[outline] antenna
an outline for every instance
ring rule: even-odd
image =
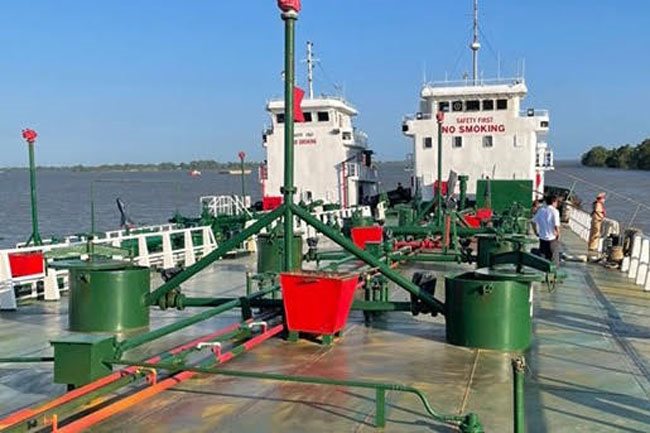
[[[314,82],[313,75],[314,64],[313,51],[313,44],[311,41],[307,41],[307,60],[308,84],[309,99],[313,99],[314,97],[313,80]]]
[[[481,47],[479,40],[479,34],[478,11],[478,0],[474,0],[474,9],[473,32],[473,40],[470,46],[472,51],[473,73],[472,80],[473,78],[473,85],[477,85],[478,75],[478,52]]]

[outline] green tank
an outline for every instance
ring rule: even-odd
[[[448,343],[460,346],[505,351],[524,351],[530,346],[532,337],[532,283],[512,272],[512,279],[505,274],[489,271],[485,273],[471,272],[446,278],[445,285],[446,296],[445,300],[446,312],[446,338]]]
[[[129,263],[114,261],[97,261],[83,262],[79,261],[62,267],[69,269],[69,330],[77,332],[96,332],[119,333],[135,330],[149,326],[149,307],[146,302],[146,297],[150,289],[150,270],[145,267],[134,266]]]
[[[257,273],[278,273],[283,271],[284,245],[284,235],[270,234],[261,233],[257,237]],[[301,234],[296,234],[293,239],[292,246],[292,254],[293,270],[301,269],[302,265],[303,257],[302,251],[303,247],[303,242]]]

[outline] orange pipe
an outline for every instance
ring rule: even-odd
[[[98,423],[116,414],[148,399],[160,393],[161,392],[197,375],[197,373],[184,371],[176,374],[145,389],[101,409],[75,421],[63,427],[59,427],[59,433],[72,433],[81,432]],[[278,325],[265,333],[257,336],[243,344],[248,350],[260,344],[283,330],[284,325]],[[232,359],[233,355],[228,360]]]
[[[0,419],[0,430],[21,422],[87,394],[112,383],[121,378],[127,375],[135,373],[137,369],[133,367],[128,367],[97,380],[67,393],[40,406],[35,409],[27,408],[14,413],[3,419]],[[240,326],[236,323],[213,333],[196,339],[183,345],[171,349],[168,353],[175,355],[186,350],[190,349],[203,341],[209,340],[235,330]],[[148,363],[154,363],[159,361],[165,352],[145,361]]]

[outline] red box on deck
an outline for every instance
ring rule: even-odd
[[[359,276],[355,274],[340,274],[309,272],[295,272],[293,273],[281,273],[280,280],[287,326],[290,331],[304,332],[319,335],[331,335],[340,331],[346,325],[357,285]]]
[[[13,278],[23,277],[31,275],[42,274],[44,271],[44,256],[42,252],[37,251],[35,252],[13,253],[8,254],[11,273]]]
[[[442,181],[442,188],[441,188],[443,197],[444,196],[446,196],[448,191],[448,182],[446,181]],[[434,193],[436,193],[438,189],[438,183],[437,179],[434,183]]]
[[[273,210],[279,207],[283,202],[283,197],[281,196],[264,196],[262,202],[263,210]]]
[[[351,229],[351,237],[354,244],[359,248],[365,250],[366,246],[366,243],[381,243],[383,240],[383,228],[380,226],[368,226],[366,227],[355,227]]]

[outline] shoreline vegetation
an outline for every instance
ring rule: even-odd
[[[629,144],[615,148],[608,148],[599,145],[592,148],[582,155],[581,161],[582,165],[592,167],[604,167],[624,169],[646,170],[650,170],[650,138],[648,138],[636,146]]]
[[[191,171],[196,170],[201,171],[240,170],[240,162],[220,162],[213,160],[196,160],[196,161],[176,163],[171,162],[135,164],[131,163],[115,164],[85,165],[79,164],[71,166],[36,166],[40,170],[62,171],[83,172],[151,172],[174,171]],[[243,164],[246,170],[250,170],[255,169],[259,166],[259,162],[253,161],[247,161]],[[27,170],[27,167],[0,167],[0,171],[12,171]]]

